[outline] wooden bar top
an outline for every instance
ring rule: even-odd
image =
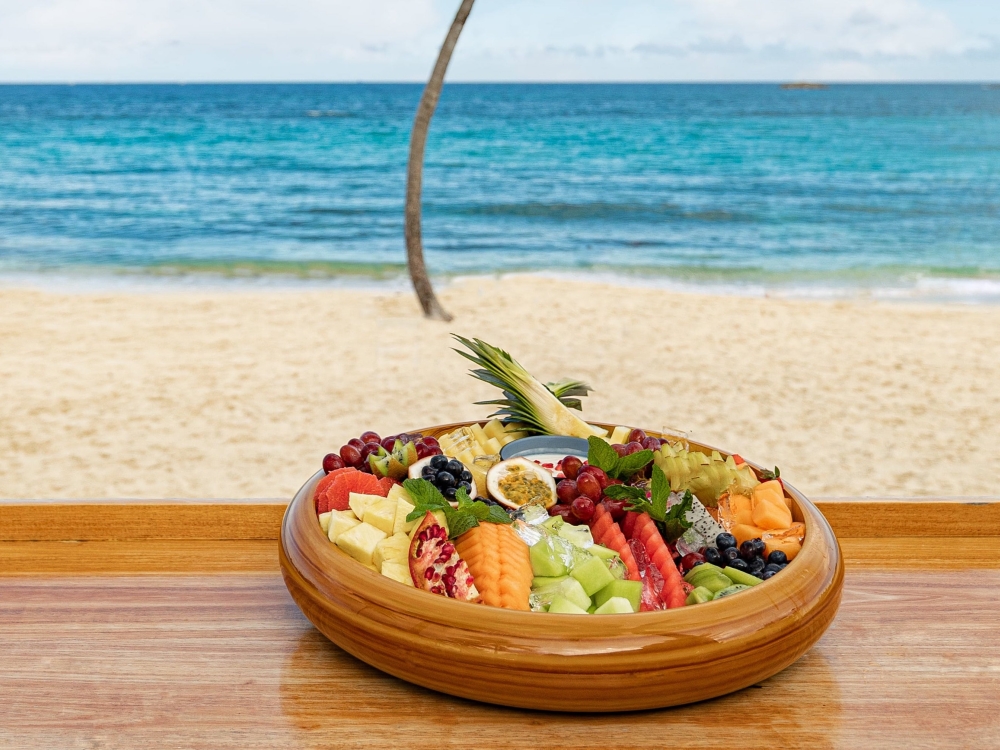
[[[143,503],[44,501],[0,502],[0,582],[0,748],[183,748],[444,747],[727,748],[1000,747],[1000,504],[994,499],[941,501],[851,501],[820,503],[840,537],[847,565],[843,603],[833,626],[807,655],[779,675],[736,694],[689,706],[630,714],[574,715],[512,710],[442,696],[385,676],[333,647],[303,617],[286,592],[277,567],[277,531],[258,503],[197,502],[198,532],[158,538],[143,512],[158,514],[163,535],[178,534],[165,509],[182,501]],[[943,533],[927,537],[927,508],[933,508]],[[902,519],[884,534],[870,519]],[[47,522],[27,523],[25,507],[42,514]]]

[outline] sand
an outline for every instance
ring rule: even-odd
[[[675,430],[781,468],[783,477],[815,496],[1000,495],[1000,309],[995,307],[923,306],[708,296],[531,277],[456,281],[441,296],[456,318],[450,325],[421,319],[411,294],[350,290],[204,291],[64,293],[8,288],[0,291],[0,497],[290,497],[329,452],[365,429],[388,432],[487,416],[473,401],[494,397],[491,389],[467,376],[464,361],[450,350],[449,330],[504,346],[541,378],[580,377],[597,389],[585,402],[585,416],[597,420]]]

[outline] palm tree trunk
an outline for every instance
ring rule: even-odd
[[[421,228],[421,208],[422,174],[426,141],[431,119],[438,103],[443,86],[446,70],[464,24],[472,8],[474,0],[463,0],[458,10],[442,46],[430,78],[424,90],[417,109],[411,134],[408,166],[404,229],[409,273],[418,299],[426,317],[448,321],[453,317],[443,309],[435,295],[424,263]]]

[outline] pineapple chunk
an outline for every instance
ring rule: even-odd
[[[485,445],[485,444],[489,438],[484,431],[484,429],[478,424],[470,424],[470,430],[475,440],[481,445]]]
[[[331,512],[327,512],[319,515],[318,518],[322,531],[327,535],[329,527],[330,522]]]
[[[374,568],[373,561],[376,545],[387,536],[383,531],[369,524],[361,522],[339,535],[336,541],[337,546],[364,565]]]
[[[377,544],[373,558],[373,563],[377,569],[381,570],[383,563],[387,561],[406,563],[410,544],[410,538],[404,533],[399,534],[395,534],[384,539]]]
[[[466,449],[462,451],[455,457],[467,467],[473,465],[475,457],[471,450]]]
[[[488,497],[487,482],[487,471],[477,464],[473,464],[472,466],[468,467],[476,486],[477,496],[482,497]]]
[[[610,443],[615,444],[625,444],[632,428],[625,426],[616,426],[613,431],[610,437]]]
[[[368,505],[386,499],[380,496],[355,493],[349,493],[349,506],[359,520],[364,518],[364,512]]]
[[[504,446],[511,442],[515,439],[512,435],[507,434],[503,434],[494,439],[498,440],[502,446]]]
[[[501,443],[495,438],[489,438],[483,445],[485,453],[489,455],[496,455],[500,454],[501,448]]]
[[[363,521],[378,528],[387,534],[393,533],[397,505],[396,501],[386,498],[367,505],[364,510]]]
[[[505,434],[505,429],[502,423],[497,419],[491,419],[483,428],[483,432],[486,434],[487,438],[495,438],[499,439]]]
[[[340,535],[361,523],[350,510],[340,511],[330,511],[327,534],[330,541],[335,543]]]
[[[397,502],[395,521],[392,531],[393,535],[401,533],[408,534],[416,524],[417,520],[411,521],[407,521],[407,516],[413,511],[415,506],[409,502],[408,498],[398,497]]]
[[[406,585],[413,586],[412,576],[406,563],[387,561],[382,564],[381,571],[382,575]]]

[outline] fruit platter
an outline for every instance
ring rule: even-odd
[[[830,625],[840,601],[844,570],[838,543],[823,515],[774,468],[769,470],[728,453],[672,435],[630,426],[585,422],[580,414],[589,387],[575,379],[542,384],[504,351],[479,340],[457,337],[457,352],[477,366],[470,374],[500,390],[493,414],[483,421],[430,427],[384,436],[367,430],[323,458],[321,469],[303,485],[284,514],[279,558],[287,588],[308,619],[335,644],[378,669],[426,688],[491,703],[544,710],[591,712],[636,710],[690,703],[742,689],[783,670],[807,651]]]

